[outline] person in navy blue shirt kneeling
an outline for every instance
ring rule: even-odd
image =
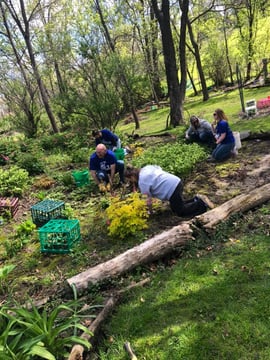
[[[109,190],[112,189],[113,183],[114,178],[116,173],[119,173],[120,181],[119,185],[124,184],[124,161],[118,160],[117,159],[113,151],[107,149],[104,144],[100,144],[96,146],[96,151],[90,156],[89,167],[91,175],[95,182],[99,187],[100,191],[104,191],[104,185],[108,191]]]
[[[118,149],[121,148],[121,142],[118,136],[109,130],[107,129],[104,129],[100,130],[94,130],[92,131],[92,135],[95,139],[95,143],[97,147],[98,144],[105,144],[108,149],[113,150],[116,148]]]

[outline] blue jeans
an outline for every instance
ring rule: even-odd
[[[212,153],[212,157],[217,161],[221,161],[226,159],[230,157],[231,156],[231,152],[233,149],[235,145],[235,143],[230,143],[226,144],[218,144],[214,151]]]
[[[118,160],[116,163],[116,173],[119,173],[120,181],[122,183],[124,183],[124,161],[122,160]],[[100,181],[103,181],[107,183],[109,182],[109,178],[108,175],[110,175],[110,171],[102,170],[98,170],[96,171],[97,177]]]

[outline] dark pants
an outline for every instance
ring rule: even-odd
[[[184,201],[182,197],[183,187],[182,183],[180,182],[169,200],[171,209],[174,212],[179,216],[195,216],[203,213],[207,210],[205,206],[201,201],[194,198],[190,200]]]
[[[124,161],[120,160],[118,160],[116,164],[116,173],[119,173],[120,182],[123,183],[124,183]],[[108,175],[110,175],[110,171],[102,170],[98,170],[96,173],[99,180],[107,183],[109,182],[109,178]]]
[[[202,131],[204,132],[196,133],[195,132],[190,135],[190,140],[194,142],[200,143],[204,143],[212,147],[214,144],[215,146],[215,138],[212,132],[208,131]]]

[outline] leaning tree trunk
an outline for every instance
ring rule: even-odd
[[[47,89],[46,89],[39,72],[34,53],[31,40],[29,24],[29,20],[27,18],[26,14],[24,1],[20,0],[21,10],[23,20],[24,24],[24,31],[21,23],[20,25],[22,26],[18,26],[23,36],[28,52],[31,64],[41,97],[43,103],[47,114],[52,126],[54,133],[58,133],[59,132],[54,115],[52,111],[47,93]],[[19,24],[19,18],[17,18],[17,24]]]

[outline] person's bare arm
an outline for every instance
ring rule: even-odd
[[[111,170],[110,175],[109,179],[110,177],[110,181],[111,185],[112,185],[114,178],[116,170],[116,164],[112,164],[110,168]]]
[[[226,137],[226,133],[222,133],[218,138],[216,142],[216,144],[220,144],[225,138]]]
[[[96,172],[95,170],[90,170],[90,173],[96,184],[99,185],[99,181],[97,177]]]

